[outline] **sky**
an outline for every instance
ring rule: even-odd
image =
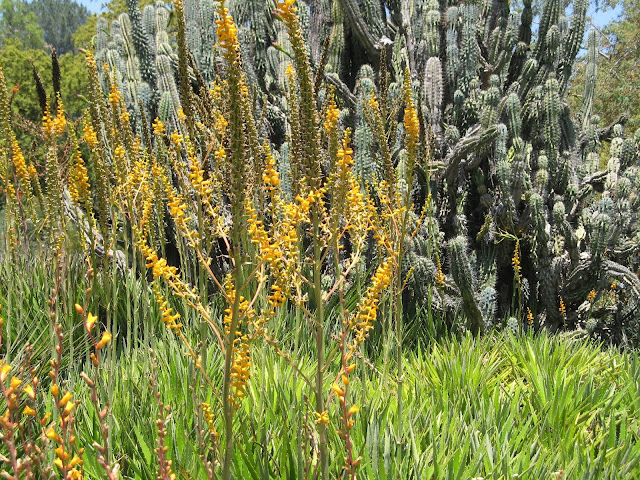
[[[591,6],[589,10],[588,14],[592,19],[593,23],[599,28],[603,27],[620,14],[620,7],[614,10],[602,11],[596,11],[593,2],[591,2]],[[95,13],[102,11],[103,0],[76,0],[80,3],[86,6],[90,12]]]
[[[605,26],[613,20],[615,20],[621,13],[621,7],[612,10],[604,11],[595,11],[595,5],[592,3],[588,11],[588,16],[590,16],[594,24],[599,28],[601,28]]]
[[[102,8],[102,0],[77,0],[80,4],[84,5],[91,13],[97,13],[101,12]]]

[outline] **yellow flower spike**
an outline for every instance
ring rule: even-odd
[[[22,151],[16,139],[12,136],[12,158],[16,174],[27,196],[31,196],[31,177],[29,171],[29,167],[27,167],[26,161]]]
[[[356,368],[356,364],[350,364],[350,365],[346,367],[345,371],[348,375],[349,374]]]
[[[111,93],[109,93],[108,97],[108,101],[115,110],[119,105],[121,97],[121,93],[118,89],[116,84],[114,83],[112,87]]]
[[[278,12],[282,17],[285,22],[290,22],[298,9],[294,6],[296,0],[278,0],[277,5]]]
[[[77,303],[75,303],[74,306],[75,311],[80,315],[84,314],[84,308],[80,305]]]
[[[342,381],[344,385],[348,385],[349,383],[349,378],[345,375],[342,376]]]
[[[100,350],[101,349],[105,347],[110,341],[112,339],[112,335],[107,331],[105,331],[102,336],[101,340],[96,344],[96,349]]]
[[[54,397],[58,397],[59,393],[60,393],[59,388],[57,384],[53,384],[50,389],[51,392]]]
[[[237,36],[237,29],[228,9],[223,7],[223,2],[221,2],[218,8],[218,13],[220,17],[220,20],[216,20],[218,41],[220,46],[230,52],[231,52],[236,48],[238,43]]]
[[[53,462],[55,466],[59,468],[61,471],[63,468],[63,464],[61,459],[60,458],[56,458]]]
[[[28,171],[31,181],[35,181],[37,179],[38,175],[36,168],[32,164],[28,166]]]
[[[51,114],[49,103],[47,102],[44,114],[42,119],[42,123],[43,129],[46,134],[50,135],[54,134],[54,123]]]
[[[18,378],[14,376],[15,377],[12,377],[10,384],[10,388],[15,389],[22,384],[22,381]]]
[[[31,416],[35,416],[36,415],[36,411],[32,408],[28,406],[27,406],[22,410],[23,415]]]
[[[326,118],[324,125],[325,129],[328,133],[332,131],[338,124],[340,112],[338,108],[332,95],[332,97],[329,106],[327,109]]]
[[[88,312],[87,317],[85,323],[85,328],[89,334],[92,330],[97,320],[97,316],[94,315]]]
[[[171,136],[171,141],[177,146],[184,142],[184,136],[176,131],[173,132]]]
[[[90,148],[95,148],[98,146],[98,142],[97,135],[91,124],[87,122],[84,126],[83,130],[83,134],[85,142],[87,143]]]
[[[153,126],[153,130],[154,134],[158,135],[162,135],[165,131],[165,126],[157,116],[156,118],[152,126]]]
[[[75,203],[79,205],[82,203],[86,205],[90,203],[90,187],[88,171],[79,149],[76,148],[76,150],[73,156],[73,162],[70,170],[69,187],[69,192]]]
[[[68,463],[68,467],[71,468],[72,468],[78,465],[82,465],[83,463],[82,459],[77,455],[74,455],[70,462]]]

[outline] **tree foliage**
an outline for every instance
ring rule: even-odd
[[[32,12],[35,13],[38,19],[38,23],[44,32],[44,39],[47,44],[55,48],[60,55],[74,50],[73,35],[76,30],[86,22],[89,15],[87,8],[72,0],[34,0],[28,5]]]
[[[12,111],[21,117],[31,122],[40,123],[42,112],[38,99],[33,74],[33,68],[37,68],[50,99],[54,95],[51,82],[52,72],[52,62],[50,57],[44,49],[29,49],[17,40],[13,39],[7,42],[0,51],[0,60],[7,83],[9,89],[16,89],[12,104]],[[83,56],[68,53],[59,57],[61,76],[61,93],[65,111],[74,118],[80,115],[85,106],[85,101],[78,95],[85,90],[87,83],[87,76]]]
[[[25,47],[30,49],[41,48],[44,43],[44,32],[39,23],[38,17],[29,4],[23,1],[9,0],[0,0],[0,47],[8,41],[12,39],[18,39]]]
[[[598,93],[594,100],[594,112],[600,115],[604,124],[610,124],[616,121],[621,113],[627,114],[630,118],[627,126],[630,132],[640,127],[640,74],[638,70],[640,66],[640,4],[632,0],[624,0],[619,2],[615,1],[605,3],[609,7],[622,6],[622,15],[601,31],[596,88]],[[578,98],[582,95],[584,87],[584,76],[586,65],[586,57],[577,67],[574,92]]]

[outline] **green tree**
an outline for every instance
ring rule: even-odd
[[[37,17],[40,26],[44,32],[44,38],[45,42],[55,48],[60,55],[74,50],[73,35],[76,30],[81,26],[85,24],[89,15],[87,8],[72,0],[34,0],[27,6]]]
[[[32,72],[34,65],[45,79],[51,78],[51,59],[42,48],[28,48],[15,38],[6,41],[0,52],[0,59],[9,89],[17,88],[12,104],[12,111],[25,119],[36,122],[43,116],[39,104]]]
[[[601,31],[596,86],[597,95],[594,100],[594,113],[600,115],[603,124],[609,124],[616,121],[621,113],[627,113],[630,118],[626,128],[631,132],[640,127],[640,82],[640,4],[635,0],[624,0],[620,1],[609,1],[604,5],[608,7],[622,6],[622,15]],[[584,74],[587,60],[585,56],[577,67],[574,92],[574,101],[579,101],[584,89]]]
[[[38,17],[30,8],[26,2],[13,0],[0,0],[0,46],[12,39],[17,39],[27,48],[33,49],[44,47],[44,32],[38,22]]]
[[[40,123],[42,116],[42,111],[38,100],[33,73],[34,65],[40,74],[49,98],[53,97],[53,92],[51,79],[52,73],[52,65],[50,56],[42,49],[28,49],[17,40],[13,39],[7,42],[0,51],[0,59],[9,89],[17,88],[12,104],[12,110],[16,115],[14,121],[20,122],[22,118],[35,123]],[[83,97],[78,95],[85,91],[88,79],[84,62],[84,55],[66,53],[59,58],[61,77],[61,94],[65,110],[70,117],[78,117],[83,111],[85,104]]]

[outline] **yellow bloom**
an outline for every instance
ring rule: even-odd
[[[62,407],[63,406],[67,404],[72,398],[73,396],[70,392],[66,392],[63,396],[58,402],[58,406]]]
[[[71,168],[69,186],[69,191],[72,198],[76,204],[84,203],[86,206],[90,201],[90,189],[88,172],[79,149],[76,149],[73,159],[73,164]]]
[[[74,468],[74,469],[69,470],[68,475],[71,480],[81,480],[84,478],[83,477],[79,470],[78,470]]]
[[[55,132],[53,119],[50,110],[49,103],[47,102],[44,114],[42,119],[43,129],[45,133],[52,136]]]
[[[352,343],[349,347],[351,351],[357,349],[358,345],[362,343],[368,335],[369,331],[373,328],[373,323],[377,318],[377,314],[381,293],[390,285],[392,274],[392,264],[391,259],[387,259],[384,263],[379,266],[373,277],[372,283],[360,303],[355,317],[350,320],[350,326],[355,329],[355,337]]]
[[[63,440],[62,439],[53,428],[49,428],[46,433],[46,437],[53,441],[60,444]]]
[[[2,365],[0,368],[0,381],[4,382],[6,379],[8,372],[11,370],[12,366],[6,363],[2,363]]]
[[[297,9],[294,5],[296,0],[278,0],[277,4],[277,8],[279,13],[283,18],[284,22],[290,22],[293,18],[294,14],[296,13]]]
[[[154,134],[159,135],[163,134],[165,131],[165,127],[164,125],[159,118],[156,117],[156,118],[153,124],[153,130]]]
[[[64,461],[66,461],[70,458],[70,454],[66,452],[62,446],[60,446],[53,450],[56,453],[57,457]]]
[[[171,141],[177,146],[184,142],[184,136],[176,131],[173,132],[171,136]]]
[[[114,83],[112,87],[112,89],[108,96],[108,100],[111,105],[114,109],[119,106],[121,97],[121,93],[118,89],[116,84]]]
[[[28,406],[27,406],[23,409],[22,413],[25,415],[30,416],[34,416],[36,415],[36,411],[32,408]]]
[[[96,349],[100,350],[101,349],[105,347],[110,341],[112,339],[112,335],[107,331],[105,331],[102,336],[101,340],[96,344]]]
[[[340,113],[335,102],[333,95],[332,95],[329,106],[327,110],[326,117],[324,124],[325,129],[328,133],[334,130],[337,126],[339,118]]]
[[[316,423],[319,424],[325,424],[325,425],[329,423],[329,419],[328,412],[329,411],[325,410],[321,413],[315,412],[314,413],[317,418]]]
[[[527,319],[529,327],[533,327],[534,323],[534,316],[530,308],[527,308],[528,313],[527,314]]]
[[[563,299],[561,297],[560,299],[560,303],[559,310],[563,317],[566,318],[566,307]]]
[[[334,392],[340,397],[344,396],[345,392],[344,391],[339,385],[335,384],[333,384],[332,387],[331,387]]]
[[[35,393],[32,386],[30,385],[28,385],[23,388],[23,392],[26,393],[29,398],[33,400],[35,397]]]
[[[220,20],[216,20],[217,28],[218,42],[221,47],[230,51],[234,49],[237,45],[237,29],[228,9],[223,7],[221,2],[217,12],[221,16]]]
[[[58,107],[56,116],[53,120],[53,130],[56,135],[61,135],[63,134],[67,124],[67,122],[60,97],[58,97]]]
[[[96,148],[98,144],[97,134],[90,123],[86,122],[83,129],[84,139],[90,148]]]
[[[520,262],[520,244],[518,239],[516,243],[512,260],[512,264],[515,276],[519,285],[521,281],[521,270],[522,268]]]
[[[73,409],[76,405],[74,402],[68,401],[65,406],[63,413],[63,417],[64,415],[65,417],[70,415]]]
[[[90,333],[94,326],[98,318],[97,316],[92,314],[93,313],[88,313],[86,318],[85,327],[88,333]]]
[[[22,384],[22,381],[18,378],[14,376],[15,377],[12,377],[10,384],[10,388],[15,389]]]
[[[27,196],[31,196],[31,177],[22,151],[16,139],[12,137],[12,158],[16,174]]]

